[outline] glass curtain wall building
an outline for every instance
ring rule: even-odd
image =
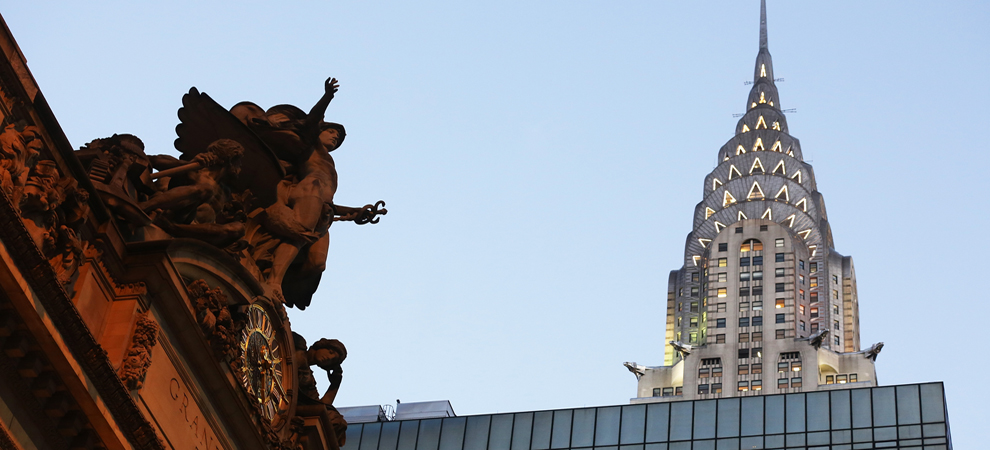
[[[731,450],[756,449],[880,449],[944,450],[952,449],[942,383],[918,384],[733,398],[676,401],[659,403],[456,417],[361,423],[350,423],[344,450]]]

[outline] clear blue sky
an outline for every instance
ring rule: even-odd
[[[625,403],[635,394],[635,380],[620,363],[662,364],[664,298],[668,271],[679,267],[694,205],[702,199],[702,182],[744,106],[758,45],[758,1],[725,2],[592,1],[484,2],[283,2],[277,9],[272,2],[6,2],[0,9],[74,147],[117,132],[140,135],[151,153],[171,152],[181,95],[194,85],[228,106],[247,99],[266,107],[287,102],[307,108],[320,96],[324,78],[333,75],[342,83],[327,118],[347,125],[348,139],[335,154],[340,175],[339,203],[358,205],[386,199],[390,213],[377,226],[334,225],[330,264],[313,308],[291,314],[293,329],[312,339],[335,336],[347,344],[350,354],[338,405],[354,405],[449,399],[459,414]],[[858,273],[863,343],[886,342],[876,367],[882,384],[945,380],[957,448],[978,448],[990,439],[984,420],[990,398],[985,381],[990,355],[983,330],[990,316],[987,291],[989,147],[984,143],[990,99],[990,2],[874,1],[786,2],[768,2],[769,35],[783,108],[797,108],[788,123],[815,167],[819,188],[825,196],[838,252],[854,256]]]

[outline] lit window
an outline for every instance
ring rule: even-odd
[[[750,170],[750,174],[754,174],[754,171],[759,170],[759,173],[765,173],[765,170],[759,158],[755,158],[755,160]],[[762,198],[762,193],[761,196]]]
[[[763,104],[766,103],[765,94],[766,93],[761,91],[760,94],[760,96],[759,103]]]
[[[778,339],[784,339],[785,337],[785,330],[781,329],[777,329],[779,330],[775,330],[775,338]]]
[[[779,123],[780,122],[775,121],[772,125],[772,129],[779,131],[781,131],[781,127]]]
[[[749,302],[740,302],[739,305],[739,311],[748,311],[749,309]]]
[[[676,386],[675,389],[674,395],[677,396],[683,395],[682,394],[683,386]]]
[[[736,155],[740,155],[746,153],[746,152],[745,148],[741,145],[737,146]],[[732,179],[731,174],[729,179]]]
[[[740,375],[745,375],[749,374],[749,365],[747,364],[743,364],[738,366],[738,369],[737,374]]]
[[[750,279],[750,273],[748,272],[741,272],[739,275],[739,280],[742,281],[749,281]]]
[[[833,314],[838,315],[839,313],[839,306],[837,305],[833,305]]]
[[[779,323],[778,324],[786,322],[785,321],[785,314],[781,313],[775,315],[775,323]]]
[[[713,383],[711,389],[711,393],[715,394],[718,393],[722,393],[722,384],[720,383]]]
[[[799,305],[799,312],[801,315],[805,315],[805,305]]]
[[[754,181],[750,191],[747,198],[750,199],[760,199],[764,198],[764,194],[761,188],[758,183]],[[761,169],[762,171],[762,166]]]
[[[676,323],[676,324],[679,328],[682,324],[682,317],[678,317]]]
[[[778,373],[786,373],[788,372],[790,367],[788,362],[779,362],[778,365]]]
[[[763,309],[762,306],[763,301],[755,301],[752,303],[753,307],[753,311],[760,311]]]
[[[751,356],[755,358],[762,358],[762,348],[758,347],[751,349]]]
[[[691,332],[693,333],[690,333],[690,342],[692,343],[696,343],[698,342],[697,335],[699,335],[695,332]]]
[[[785,185],[781,187],[781,188],[775,196],[775,199],[779,199],[783,197],[785,201],[789,201],[789,193],[786,185]]]
[[[700,368],[699,371],[699,378],[709,378],[709,369],[707,368]]]
[[[857,382],[857,378],[858,374],[849,374],[849,382]]]
[[[826,378],[826,383],[824,383],[828,385],[830,384],[834,384],[834,376],[832,375],[827,375]]]
[[[712,377],[714,378],[718,378],[722,377],[722,368],[723,367],[719,366],[717,367],[713,367],[712,370]]]
[[[733,165],[730,166],[730,167],[728,179],[731,180],[736,177],[741,177],[741,174],[737,168]]]
[[[763,272],[761,271],[756,271],[752,273],[752,279],[755,280],[762,280],[763,278]]]
[[[749,382],[747,381],[741,381],[737,382],[737,390],[740,391],[748,391],[749,389]]]
[[[699,282],[700,278],[699,273],[697,272],[692,272],[691,275],[691,281],[694,282]]]
[[[810,316],[812,319],[815,318],[819,317],[819,308],[815,307],[811,307],[810,312]]]
[[[720,319],[716,319],[716,328],[725,328],[726,326],[726,319],[722,318],[718,318]]]
[[[721,282],[726,282],[727,280],[727,273],[719,273],[718,276],[718,281]]]
[[[714,210],[709,207],[706,207],[705,218],[706,220],[712,216],[715,212]]]
[[[801,331],[805,331],[806,329],[806,325],[805,321],[801,320],[800,322],[799,320],[799,330]]]
[[[751,336],[747,333],[739,333],[738,338],[738,342],[742,343],[749,342],[749,337]]]
[[[764,151],[765,149],[762,142],[762,139],[758,137],[755,142],[754,144],[753,151]]]
[[[719,186],[723,186],[722,185],[721,181],[716,178],[712,180],[712,189],[713,191],[717,189]]]
[[[762,380],[754,380],[752,381],[751,382],[751,389],[754,391],[758,391],[762,390]]]
[[[761,64],[760,75],[761,78],[763,78],[767,77],[766,67],[765,64]]]
[[[783,268],[776,268],[775,271],[775,277],[784,277],[785,275],[785,269]]]
[[[727,189],[724,193],[723,200],[723,207],[726,207],[732,204],[736,203],[736,200]]]
[[[772,174],[778,175],[782,175],[786,176],[786,169],[783,159],[775,167]],[[777,142],[773,148],[774,151],[780,151],[779,142]]]
[[[810,280],[809,285],[812,289],[813,288],[818,286],[818,278],[816,277],[811,277]]]
[[[692,318],[689,318],[689,326],[692,327],[697,327],[698,325],[698,318],[694,317],[690,317]],[[692,340],[694,340],[693,337]]]
[[[768,207],[761,217],[761,219],[772,220],[772,211],[770,207]],[[761,231],[766,231],[766,230],[762,228],[767,226],[764,225],[762,226],[761,227]]]
[[[749,125],[743,124],[741,131],[743,133],[749,132],[750,130],[748,126]]]
[[[727,258],[719,258],[717,261],[718,267],[726,267],[727,265]]]
[[[818,271],[818,263],[816,262],[811,262],[810,265],[810,272],[815,273]]]
[[[784,244],[785,242],[784,238],[778,238],[776,239],[775,240],[775,247],[784,247]]]
[[[833,290],[833,299],[838,299],[839,297],[838,291],[837,290]]]
[[[762,129],[766,129],[768,128],[765,120],[761,114],[758,119],[757,123],[754,129],[760,129],[762,125]]]
[[[836,383],[839,384],[843,384],[847,383],[848,379],[847,375],[837,375],[836,378]]]
[[[779,299],[776,299],[775,308],[778,309],[784,308],[785,304],[785,299],[781,298],[777,298]]]

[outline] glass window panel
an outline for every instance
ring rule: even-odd
[[[741,436],[763,435],[763,421],[764,417],[763,404],[763,397],[753,397],[751,398],[745,398],[741,399]]]
[[[921,399],[923,418],[924,422],[945,422],[944,409],[943,388],[941,383],[937,384],[925,384],[920,386]]]
[[[534,414],[532,434],[532,439],[531,448],[534,450],[545,450],[549,448],[552,427],[553,411],[541,411]]]
[[[874,428],[874,440],[878,441],[897,440],[897,427],[882,427],[880,428]]]
[[[513,416],[510,414],[492,415],[491,426],[489,436],[488,450],[509,450],[511,441],[512,431],[512,422]]]
[[[441,419],[429,419],[420,421],[419,434],[416,450],[435,450],[438,448],[441,424]]]
[[[919,394],[919,386],[915,385],[901,386],[896,387],[897,413],[897,420],[899,424],[916,424],[921,423],[920,401]]]
[[[765,437],[765,449],[784,448],[784,435],[780,434],[776,435],[770,435]]]
[[[839,390],[830,392],[831,400],[831,425],[832,429],[843,429],[851,427],[851,418],[849,392],[848,390]]]
[[[369,423],[364,425],[361,441],[360,450],[377,450],[381,427],[381,423]]]
[[[868,442],[873,441],[872,428],[865,429],[853,429],[853,442]]]
[[[617,445],[618,439],[620,416],[620,407],[598,408],[597,414],[595,444],[596,446],[607,445]]]
[[[715,440],[704,440],[702,441],[695,441],[693,448],[695,450],[715,450]]]
[[[716,446],[716,450],[740,450],[740,442],[738,438],[733,438],[729,439],[722,439],[718,440]]]
[[[840,431],[832,431],[832,444],[839,444],[850,443],[852,434],[850,430],[844,430]]]
[[[852,413],[852,422],[854,428],[868,427],[872,426],[872,407],[870,395],[870,389],[857,389],[851,391]]]
[[[784,396],[770,396],[765,398],[765,429],[767,434],[772,434],[783,433],[784,429]]]
[[[618,446],[606,446],[604,447],[595,447],[594,450],[618,450]]]
[[[571,410],[559,410],[553,412],[553,430],[551,442],[551,449],[559,449],[566,448],[570,446],[569,440],[571,432],[571,422],[573,411]]]
[[[571,447],[589,447],[593,445],[593,441],[595,425],[595,409],[593,408],[575,410],[573,416],[573,422],[571,438]]]
[[[691,443],[690,441],[687,441],[683,442],[674,442],[670,444],[669,445],[670,450],[691,450]]]
[[[786,447],[803,447],[806,445],[805,441],[805,437],[806,437],[804,433],[796,433],[792,434],[786,434]]]
[[[922,437],[922,431],[920,425],[913,425],[911,426],[903,426],[899,427],[898,431],[899,439],[916,439]]]
[[[807,423],[808,431],[823,431],[829,429],[829,392],[815,392],[807,394]]]
[[[631,405],[622,407],[620,444],[635,444],[644,442],[645,427],[646,405]]]
[[[397,450],[416,450],[417,446],[416,443],[419,426],[419,421],[402,421],[399,436]],[[347,429],[350,430],[350,424]]]
[[[468,417],[467,420],[464,443],[464,450],[487,450],[488,435],[491,418],[491,416],[476,416]]]
[[[439,450],[461,450],[463,445],[466,420],[464,417],[443,418],[442,431],[440,441]]]
[[[644,450],[644,445],[642,444],[636,444],[634,445],[623,445],[618,448],[621,450]]]
[[[752,449],[760,449],[764,448],[763,441],[763,435],[759,436],[749,437],[744,437],[740,439],[740,445],[741,449],[749,450]]]
[[[740,403],[740,399],[723,399],[718,401],[717,437],[728,437],[739,436]]]
[[[668,450],[668,445],[665,443],[654,443],[652,444],[646,444],[645,449],[646,450]]]
[[[829,445],[829,432],[823,432],[807,433],[807,445],[811,446],[816,445]]]
[[[923,432],[925,438],[946,436],[946,428],[944,423],[939,423],[937,424],[931,424],[923,426]]]
[[[786,397],[786,402],[787,432],[800,432],[805,431],[805,394],[788,394]]]
[[[353,425],[349,425],[346,431],[345,438],[346,443],[344,447],[341,447],[341,450],[354,450],[359,448],[360,438],[363,428],[362,424],[355,424]]]
[[[646,442],[668,441],[669,404],[649,404],[647,410]],[[649,450],[649,445],[646,449]]]
[[[401,422],[389,422],[383,423],[380,437],[379,450],[396,450],[399,435],[399,431]],[[484,448],[479,450],[485,450]]]
[[[528,450],[530,446],[531,436],[533,417],[533,413],[519,413],[514,415],[514,424],[512,434],[511,450]]]
[[[670,423],[670,440],[687,440],[691,439],[692,423],[693,412],[692,410],[693,402],[677,402],[671,404]]]
[[[872,393],[874,426],[883,426],[896,425],[895,392],[894,387],[886,387],[882,388],[873,388]]]
[[[716,407],[717,403],[716,400],[695,401],[694,422],[694,439],[709,439],[715,437]]]

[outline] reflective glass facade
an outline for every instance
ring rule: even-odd
[[[863,449],[888,449],[948,450],[951,444],[942,383],[921,384],[731,398],[443,418],[349,424],[345,450],[559,450],[568,449],[615,450]]]

